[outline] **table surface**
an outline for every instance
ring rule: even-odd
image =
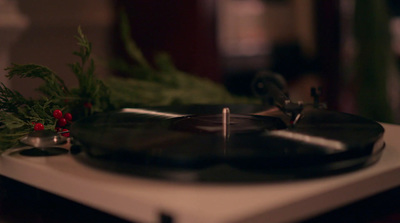
[[[18,151],[25,148],[11,149],[3,153],[0,158],[0,174],[7,177],[113,215],[129,220],[143,222],[156,222],[160,220],[160,215],[170,216],[175,223],[188,222],[256,222],[291,222],[309,218],[390,189],[400,185],[400,131],[400,126],[388,124],[384,124],[386,148],[379,162],[369,167],[352,172],[333,176],[287,182],[267,182],[232,184],[214,183],[183,183],[141,178],[128,175],[113,173],[90,167],[79,162],[71,154],[49,157],[31,157],[21,156]]]

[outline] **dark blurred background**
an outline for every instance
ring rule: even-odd
[[[323,87],[323,99],[331,109],[360,114],[379,121],[390,122],[399,122],[399,86],[398,67],[400,51],[400,3],[394,0],[256,0],[74,0],[59,2],[44,0],[18,1],[19,9],[23,15],[28,17],[30,23],[10,51],[10,61],[17,63],[36,63],[46,65],[67,79],[67,84],[74,84],[74,79],[68,79],[70,72],[65,63],[76,60],[71,53],[76,47],[73,36],[76,32],[76,27],[80,24],[93,43],[94,51],[98,57],[104,59],[125,56],[118,32],[118,14],[122,8],[128,13],[134,39],[150,61],[155,52],[164,51],[169,53],[178,68],[192,74],[208,78],[225,85],[234,94],[251,95],[250,83],[255,74],[263,69],[281,73],[288,82],[290,95],[293,100],[311,101],[310,88],[319,86]],[[35,82],[28,84],[20,80],[13,80],[12,86],[25,94],[32,94]],[[98,69],[98,76],[116,75],[104,66]]]

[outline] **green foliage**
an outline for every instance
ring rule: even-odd
[[[18,144],[20,137],[28,133],[33,130],[35,123],[42,123],[46,129],[50,130],[54,130],[56,121],[52,116],[52,112],[56,109],[61,109],[59,105],[53,101],[45,98],[38,100],[26,100],[30,102],[19,106],[16,111],[6,111],[8,109],[0,110],[0,150],[3,150],[9,148]],[[3,86],[3,88],[10,90],[10,89]]]
[[[29,101],[22,96],[19,92],[15,91],[12,90],[8,88],[2,83],[1,82],[0,91],[0,100],[1,108],[3,111],[10,112],[17,112],[19,107],[23,105],[29,104]]]
[[[46,129],[53,130],[56,124],[56,119],[52,116],[52,112],[57,109],[73,113],[74,119],[90,115],[95,112],[101,112],[128,106],[151,106],[179,104],[226,103],[240,103],[253,102],[249,98],[232,96],[223,86],[206,79],[190,75],[177,69],[168,55],[164,53],[160,53],[155,56],[153,65],[147,61],[131,37],[128,20],[125,14],[121,14],[121,36],[131,61],[117,59],[110,63],[111,68],[130,74],[128,78],[110,77],[103,82],[95,77],[95,63],[91,57],[92,46],[79,26],[76,38],[79,50],[72,53],[81,59],[68,65],[78,81],[78,88],[68,88],[60,77],[48,68],[40,65],[32,64],[21,65],[15,64],[7,68],[9,78],[17,77],[22,78],[39,78],[45,82],[35,90],[43,94],[43,98],[37,100],[24,98],[19,92],[11,90],[4,85],[0,84],[0,151],[16,145],[21,137],[32,131],[35,123],[42,123]]]
[[[136,62],[140,65],[138,66],[151,70],[151,66],[143,55],[141,51],[133,40],[131,36],[131,33],[129,21],[126,13],[121,13],[120,16],[120,32],[121,38],[125,46],[126,51],[130,57],[131,58]]]
[[[63,80],[52,71],[48,68],[40,65],[32,64],[19,65],[17,64],[12,64],[12,66],[5,69],[8,73],[7,77],[10,79],[16,76],[22,78],[39,78],[43,80],[44,84],[36,89],[38,91],[50,98],[64,98],[68,94],[68,90]]]
[[[177,69],[168,54],[164,53],[159,53],[155,55],[153,65],[147,61],[140,49],[139,49],[131,36],[130,26],[126,14],[122,12],[120,25],[121,35],[128,56],[128,60],[117,59],[110,62],[110,68],[116,70],[130,78],[119,78],[115,77],[109,78],[104,82],[110,90],[111,103],[116,107],[129,106],[153,106],[177,104],[206,104],[229,103],[252,103],[256,101],[255,99],[235,96],[228,92],[225,87],[210,80],[193,75],[188,74]]]
[[[57,120],[52,116],[52,112],[57,109],[67,112],[72,112],[74,117],[77,118],[89,115],[95,112],[100,112],[112,108],[109,102],[109,91],[102,81],[94,77],[95,66],[91,54],[92,47],[90,43],[79,26],[76,38],[78,42],[79,50],[72,53],[79,57],[80,61],[69,65],[79,84],[78,88],[68,89],[63,80],[49,68],[40,65],[32,64],[19,65],[15,64],[5,69],[8,73],[7,77],[10,79],[14,77],[25,78],[37,78],[41,79],[45,82],[36,89],[43,94],[43,98],[35,100],[24,98],[19,92],[11,90],[1,83],[0,90],[0,150],[6,149],[17,144],[22,136],[33,130],[35,123],[42,123],[45,129],[54,130]]]
[[[109,100],[109,91],[102,81],[94,77],[95,67],[94,60],[90,57],[92,52],[92,46],[88,39],[83,33],[80,27],[78,27],[78,35],[75,37],[78,42],[79,50],[72,53],[81,58],[80,62],[69,64],[69,66],[75,75],[78,81],[79,85],[78,89],[71,90],[71,95],[67,98],[70,102],[71,110],[79,116],[87,116],[95,112],[99,112],[111,109],[112,107]]]

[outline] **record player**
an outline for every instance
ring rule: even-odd
[[[261,97],[265,103],[261,105],[194,105],[141,108],[126,108],[119,111],[94,115],[74,123],[71,129],[72,137],[84,152],[76,157],[86,163],[109,169],[115,169],[120,172],[131,172],[138,175],[151,176],[172,180],[207,181],[244,181],[312,177],[346,171],[363,167],[375,163],[381,155],[384,148],[383,127],[375,122],[358,116],[326,110],[320,105],[318,91],[313,88],[314,103],[292,102],[285,92],[285,86],[279,75],[272,73],[261,73],[254,79],[253,86],[255,94]]]
[[[128,220],[143,222],[156,222],[166,218],[173,222],[269,222],[291,222],[305,219],[400,185],[400,141],[396,135],[400,127],[395,125],[383,124],[354,115],[326,110],[321,106],[317,92],[313,89],[314,103],[292,102],[275,80],[269,76],[262,76],[253,83],[256,94],[261,96],[266,103],[262,105],[198,105],[128,108],[113,112],[97,114],[75,122],[71,128],[73,139],[70,143],[55,146],[65,152],[37,156],[32,152],[32,146],[11,149],[1,154],[0,171],[2,175]]]

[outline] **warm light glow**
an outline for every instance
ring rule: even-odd
[[[288,139],[314,145],[333,149],[339,151],[346,150],[346,145],[343,143],[337,140],[329,139],[317,136],[312,136],[296,132],[293,132],[285,130],[280,130],[276,131],[270,131],[266,134],[270,135]]]
[[[133,113],[137,114],[150,115],[163,117],[168,118],[176,118],[186,116],[182,114],[171,113],[163,112],[159,112],[145,109],[137,108],[125,108],[120,111],[123,113]]]

